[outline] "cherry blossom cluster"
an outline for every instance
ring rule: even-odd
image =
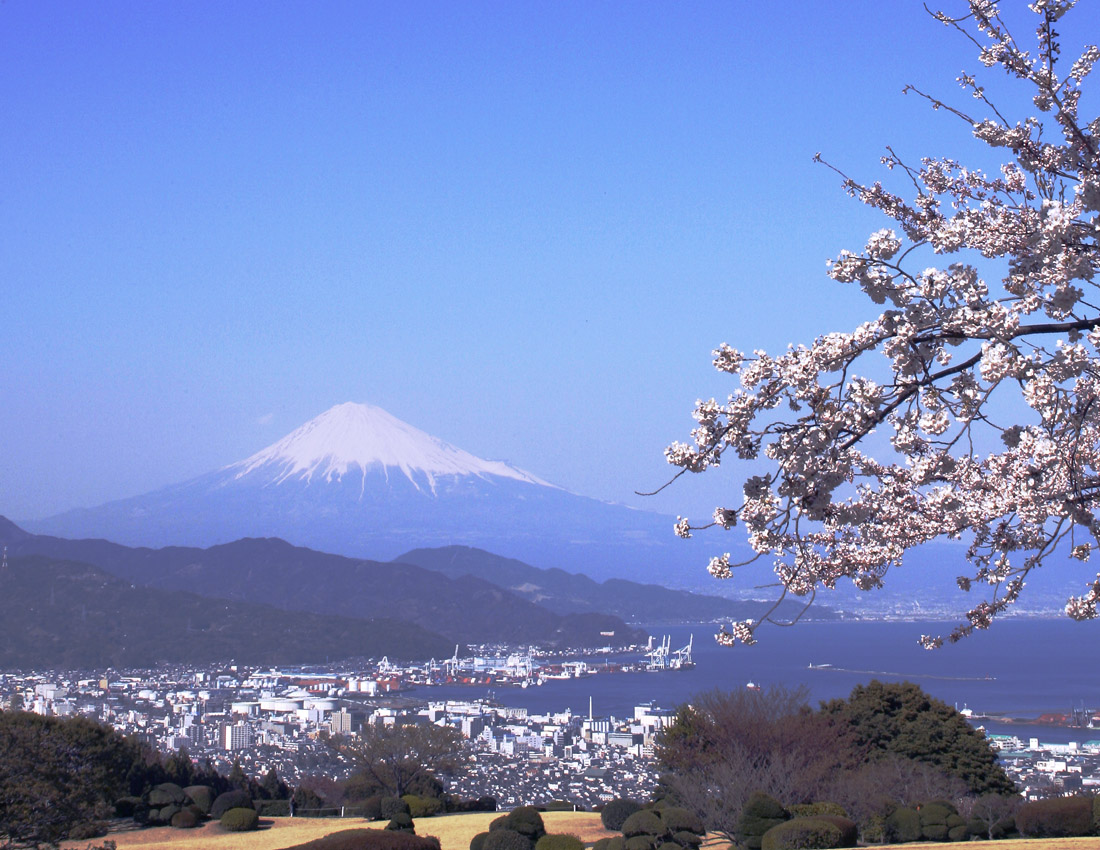
[[[766,460],[769,473],[747,478],[732,506],[723,506],[702,526],[679,517],[674,531],[685,538],[701,527],[743,528],[756,559],[770,559],[786,596],[808,599],[846,579],[865,591],[879,588],[911,549],[938,538],[963,541],[967,566],[957,586],[980,596],[948,641],[986,628],[1021,596],[1029,572],[1057,556],[1085,561],[1100,542],[1100,309],[1096,277],[1100,262],[1100,118],[1085,122],[1078,115],[1081,87],[1100,56],[1100,48],[1089,46],[1059,78],[1060,45],[1054,25],[1074,4],[1068,0],[1039,0],[1029,6],[1038,18],[1036,50],[1024,51],[990,0],[971,0],[967,16],[934,15],[976,43],[983,66],[999,67],[1028,87],[1040,116],[1014,122],[1002,117],[975,78],[964,74],[958,81],[989,114],[975,118],[917,90],[909,90],[967,123],[973,135],[1009,158],[994,176],[949,159],[926,159],[910,166],[889,149],[882,163],[916,187],[911,201],[877,183],[867,186],[841,174],[846,192],[892,219],[895,226],[873,232],[860,251],[843,251],[827,265],[832,280],[859,287],[881,311],[848,333],[831,333],[777,355],[722,345],[714,352],[714,367],[740,382],[728,399],[698,401],[690,441],[671,444],[665,455],[681,472],[704,472],[731,451],[738,460]],[[1067,601],[1066,613],[1077,620],[1097,617],[1100,576],[1082,594]],[[752,643],[758,622],[734,623],[716,637],[721,644]],[[712,558],[707,570],[716,578],[730,578],[740,565],[728,553]],[[892,450],[872,457],[868,437],[875,432],[887,433]],[[999,259],[1000,279],[986,279],[975,262]],[[922,645],[940,646],[944,638],[924,635]],[[918,256],[936,263],[921,269]]]

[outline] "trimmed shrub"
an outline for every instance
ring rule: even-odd
[[[625,850],[625,842],[623,836],[612,836],[614,837],[603,838],[596,841],[593,846],[593,850]]]
[[[1090,835],[1093,831],[1093,801],[1091,797],[1053,798],[1029,802],[1022,805],[1015,817],[1015,824],[1021,834],[1028,837],[1066,837]]]
[[[839,804],[832,802],[823,801],[806,804],[796,804],[788,807],[790,813],[792,817],[808,817],[820,815],[825,815],[843,817],[847,818],[848,814],[844,808]]]
[[[705,835],[705,829],[701,821],[694,813],[687,809],[679,807],[668,807],[660,810],[659,815],[666,831],[670,833],[687,832],[697,835]]]
[[[740,845],[750,850],[761,850],[763,835],[772,828],[790,819],[789,812],[774,798],[761,792],[753,792],[743,808],[741,817],[736,825],[736,834]]]
[[[215,796],[211,787],[203,785],[194,785],[183,788],[185,795],[193,804],[197,806],[204,815],[210,814]]]
[[[793,819],[774,826],[767,831],[762,838],[761,844],[762,850],[826,850],[841,847],[841,830],[836,826],[818,817],[803,817]]]
[[[255,809],[251,807],[236,807],[228,810],[221,816],[220,823],[223,829],[230,832],[239,832],[255,830],[258,825],[259,817]]]
[[[540,838],[536,844],[535,850],[584,850],[584,842],[576,836],[571,834],[546,834]]]
[[[555,800],[546,804],[544,808],[548,812],[561,811],[571,812],[574,811],[584,811],[584,807],[578,804],[563,800]]]
[[[394,796],[383,796],[380,801],[380,807],[381,819],[391,819],[397,814],[410,814],[410,809],[408,804],[403,798]]]
[[[653,811],[642,809],[629,816],[622,824],[621,831],[627,839],[638,836],[662,836],[666,830],[660,816]]]
[[[440,850],[439,840],[430,836],[421,837],[409,833],[362,828],[339,831],[318,839],[288,848],[285,850]]]
[[[250,795],[243,790],[235,789],[219,795],[213,801],[209,814],[216,819],[220,819],[228,811],[235,808],[252,808],[253,804]]]
[[[607,803],[601,812],[601,822],[605,829],[616,831],[620,831],[627,818],[641,809],[641,804],[630,798],[617,798]]]
[[[508,815],[502,815],[491,821],[489,827],[489,832],[507,828]]]
[[[517,832],[529,840],[533,844],[546,834],[545,826],[542,818],[538,811],[532,806],[526,806],[515,809],[506,816],[507,828]]]
[[[966,840],[969,836],[969,831],[965,823],[963,824],[948,828],[948,840],[953,842]]]
[[[689,831],[678,831],[673,834],[672,840],[682,848],[694,848],[700,846],[703,840],[703,836]]]
[[[428,797],[410,794],[404,795],[401,799],[408,805],[410,816],[414,819],[434,816],[443,810],[443,803],[437,798]]]
[[[290,817],[290,800],[256,800],[254,806],[261,817]]]
[[[174,783],[162,783],[153,787],[148,796],[148,802],[151,808],[161,808],[172,804],[181,805],[186,801],[186,795],[182,787]]]
[[[811,816],[814,818],[831,824],[839,829],[841,834],[839,846],[843,848],[854,847],[858,844],[859,832],[858,827],[856,823],[848,817],[824,814]]]
[[[153,822],[154,818],[154,811],[155,811],[155,822],[161,824],[167,825],[176,814],[183,810],[182,806],[171,804],[160,809],[159,810],[150,810],[150,821]]]
[[[656,836],[646,834],[629,837],[624,840],[624,846],[625,850],[654,850]]]
[[[79,823],[72,827],[69,833],[69,839],[80,841],[101,837],[107,835],[109,830],[109,825],[104,821],[88,821],[90,822]]]
[[[482,850],[533,850],[533,843],[524,836],[512,829],[502,828],[491,831],[485,838],[482,845]]]
[[[390,820],[385,829],[391,831],[400,831],[415,834],[415,830],[412,817],[408,813],[398,812]]]
[[[197,827],[200,819],[193,809],[189,807],[178,812],[171,818],[170,823],[171,827],[179,829],[189,829]]]
[[[921,828],[920,813],[914,809],[906,807],[900,807],[886,818],[885,827],[885,839],[892,843],[905,843],[919,841],[922,833]]]
[[[933,841],[948,841],[950,829],[963,823],[962,819],[958,816],[956,808],[950,803],[943,801],[934,801],[923,805],[918,809],[920,816],[922,838]]]
[[[470,850],[483,850],[485,838],[489,835],[489,831],[476,834],[471,840],[470,845]]]

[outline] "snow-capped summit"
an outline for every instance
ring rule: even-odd
[[[365,477],[372,468],[382,470],[388,481],[390,470],[397,470],[419,488],[422,480],[434,493],[438,476],[495,476],[547,486],[552,486],[535,476],[503,462],[485,460],[436,438],[396,418],[383,409],[365,404],[348,402],[333,407],[303,425],[282,439],[246,459],[225,468],[238,479],[260,473],[276,483],[292,480],[337,482],[350,474]]]

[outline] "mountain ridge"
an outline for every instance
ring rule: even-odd
[[[0,642],[0,669],[31,668],[151,667],[158,663],[205,663],[230,660],[261,664],[319,662],[335,656],[394,657],[411,660],[450,651],[451,640],[421,627],[387,618],[366,619],[287,611],[251,602],[216,599],[178,589],[169,590],[138,586],[89,563],[39,555],[10,557],[5,571],[0,576],[0,616],[5,625],[5,639]]]
[[[363,619],[386,616],[446,635],[449,643],[529,643],[578,646],[626,645],[644,640],[644,632],[628,627],[620,618],[595,611],[560,615],[477,578],[453,579],[419,566],[354,559],[299,547],[277,538],[248,538],[204,549],[174,546],[160,549],[127,547],[104,539],[76,540],[27,533],[9,520],[0,518],[0,543],[7,546],[11,557],[35,554],[93,565],[129,582],[162,590],[194,591],[200,587],[204,596],[269,605],[280,609]],[[614,632],[611,640],[601,632]]]

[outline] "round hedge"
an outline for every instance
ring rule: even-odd
[[[258,826],[259,818],[258,814],[254,808],[236,807],[228,810],[220,817],[220,823],[223,829],[230,832],[239,832],[255,830]]]
[[[538,810],[532,806],[523,806],[512,811],[506,817],[505,825],[507,829],[513,830],[524,836],[533,844],[546,834],[544,822]]]
[[[655,843],[658,837],[651,835],[637,835],[624,839],[624,850],[655,850]]]
[[[546,834],[539,839],[535,846],[535,850],[584,850],[584,842],[576,836],[571,834]]]
[[[195,828],[199,822],[199,817],[192,808],[187,808],[176,813],[170,820],[170,827],[178,829],[188,829]]]
[[[625,819],[621,827],[622,834],[628,838],[645,835],[652,836],[662,835],[666,830],[665,826],[660,817],[655,812],[648,810],[639,810]]]
[[[235,808],[252,808],[252,801],[250,795],[243,790],[235,789],[219,795],[213,802],[209,813],[214,819],[219,819],[228,811]]]
[[[805,817],[792,819],[769,829],[762,838],[761,850],[830,850],[841,847],[841,830],[836,826],[818,817]]]
[[[183,790],[186,795],[201,811],[205,815],[210,813],[213,805],[214,797],[213,788],[203,785],[194,785],[183,788]]]
[[[470,850],[483,850],[485,838],[489,835],[489,831],[476,834],[471,840],[470,845]]]
[[[601,813],[601,822],[605,829],[616,831],[620,831],[626,819],[641,809],[641,804],[630,798],[617,798],[607,803]]]
[[[148,802],[151,808],[161,808],[172,804],[181,805],[186,801],[186,795],[182,787],[174,783],[162,783],[153,787],[148,796]]]
[[[391,831],[397,831],[415,834],[415,830],[412,817],[407,813],[398,812],[390,820],[385,829]]]
[[[533,842],[514,830],[505,828],[500,828],[487,833],[482,845],[482,850],[533,850]]]
[[[705,830],[699,818],[692,812],[687,809],[679,807],[669,807],[660,811],[659,815],[666,830],[671,833],[686,832],[692,833],[697,836],[705,835]]]
[[[391,819],[398,814],[410,814],[410,809],[408,803],[400,797],[392,796],[383,796],[380,801],[380,813],[382,819]]]
[[[897,809],[886,818],[885,826],[886,836],[889,841],[897,843],[915,842],[920,840],[922,832],[921,826],[920,813],[914,809],[903,807]]]

